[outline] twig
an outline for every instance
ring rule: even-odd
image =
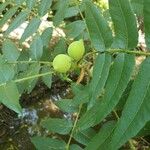
[[[24,81],[36,78],[48,75],[52,74],[52,72],[47,72],[45,73],[39,74],[27,77],[21,79],[17,79],[13,81],[16,83],[23,82]],[[4,84],[0,84],[0,86],[3,86],[7,84],[8,83],[2,83]]]
[[[81,114],[82,105],[79,106],[79,112],[78,110],[77,117],[76,118],[72,129],[71,132],[68,142],[66,146],[66,150],[69,150],[70,145],[74,132],[75,129],[79,118],[80,112]]]
[[[82,68],[79,76],[76,82],[76,84],[82,83],[80,82],[83,80],[85,73],[85,72],[84,68]]]
[[[143,55],[143,56],[150,56],[150,52],[133,51],[134,50],[112,49],[112,50],[106,50],[106,51],[100,52],[100,53],[126,53],[126,54],[133,54],[133,55]],[[99,52],[98,53],[99,53]]]
[[[78,110],[77,116],[74,122],[73,127],[71,131],[71,133],[68,141],[66,146],[66,150],[69,150],[70,145],[74,132],[75,129],[80,115],[82,107],[82,104],[80,104],[79,107],[79,112]],[[83,79],[85,74],[84,69],[85,68],[82,68],[79,76],[76,82],[76,84],[79,84]]]
[[[52,63],[53,62],[43,61],[16,61],[12,62],[7,62],[11,64],[16,64],[21,63],[19,64],[28,63],[26,64],[30,63],[28,64],[32,63],[36,63],[45,64],[51,65]]]

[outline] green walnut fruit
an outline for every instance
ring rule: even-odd
[[[85,49],[84,44],[82,38],[81,40],[72,42],[69,46],[68,49],[68,55],[74,59],[74,60],[79,61],[83,56],[85,52]]]
[[[56,56],[53,61],[53,66],[54,70],[60,73],[65,73],[70,70],[71,66],[71,59],[68,55],[62,54],[60,54]]]

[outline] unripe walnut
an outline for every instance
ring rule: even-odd
[[[72,42],[69,46],[68,49],[68,55],[74,59],[74,60],[79,61],[83,56],[85,52],[85,49],[84,44],[82,38],[81,40]]]
[[[71,59],[68,55],[62,54],[60,54],[56,56],[53,61],[53,66],[54,70],[60,73],[65,73],[70,70],[71,66]]]

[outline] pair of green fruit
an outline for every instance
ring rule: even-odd
[[[81,40],[72,42],[69,46],[68,49],[68,55],[64,54],[60,54],[55,57],[53,61],[53,66],[54,70],[60,73],[65,73],[71,69],[72,63],[73,61],[72,60],[76,61],[76,62],[80,60],[83,56],[85,52],[85,49],[84,44],[82,38]]]

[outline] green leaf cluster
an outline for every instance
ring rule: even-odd
[[[86,52],[90,59],[84,58],[78,63],[85,64],[92,59],[93,70],[92,74],[92,78],[88,78],[86,84],[80,84],[72,83],[70,87],[74,95],[73,98],[60,100],[55,103],[62,111],[71,115],[72,119],[56,118],[46,118],[41,122],[41,126],[46,129],[51,133],[58,134],[57,138],[53,137],[45,137],[35,136],[30,139],[38,150],[42,149],[79,150],[83,148],[89,150],[117,150],[131,139],[139,136],[150,135],[149,129],[150,115],[150,55],[149,51],[150,47],[150,0],[108,0],[109,9],[104,12],[100,7],[90,0],[85,0],[81,1],[75,0],[71,1],[67,0],[10,0],[0,4],[0,11],[1,15],[0,22],[0,27],[2,27],[7,23],[9,23],[7,30],[2,33],[3,37],[2,41],[0,60],[0,102],[17,113],[21,113],[21,109],[19,98],[24,92],[31,93],[40,79],[47,87],[51,88],[53,70],[51,66],[51,62],[56,55],[66,53],[67,46],[74,40],[84,39]],[[141,18],[143,19],[143,29],[142,31],[145,35],[146,52],[137,51],[139,32],[138,25]],[[20,26],[25,21],[29,22],[22,35],[18,43],[9,38],[10,33]],[[42,21],[42,19],[47,14],[53,25],[47,28],[42,33],[38,31]],[[59,35],[53,46],[53,33],[58,26],[64,32],[65,36]],[[137,55],[144,55],[144,60],[139,66],[136,75],[134,73],[137,64],[135,62]],[[23,48],[23,43],[30,37],[32,37],[29,43],[30,47]],[[146,127],[148,133],[143,132]],[[61,139],[65,135],[68,139]],[[105,16],[106,11],[108,16]]]

